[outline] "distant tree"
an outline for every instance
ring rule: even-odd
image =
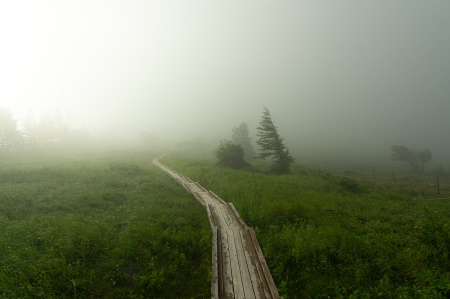
[[[430,151],[430,150],[427,149],[423,151],[418,153],[417,156],[420,167],[420,170],[423,172],[425,169],[426,164],[432,159],[432,155]]]
[[[272,162],[272,172],[277,174],[281,174],[290,173],[290,166],[294,161],[283,141],[284,141],[278,133],[276,126],[274,124],[269,111],[267,107],[264,107],[263,112],[262,118],[260,122],[260,126],[257,127],[257,136],[260,138],[256,141],[260,148],[260,154],[256,157],[263,159],[271,158]]]
[[[416,153],[418,152],[414,151],[403,145],[399,146],[400,145],[392,145],[391,150],[392,151],[391,155],[391,159],[395,161],[399,161],[408,162],[415,172],[423,172],[427,163],[432,159],[431,153],[428,149],[422,152]]]
[[[7,151],[16,150],[20,148],[22,144],[23,139],[21,134],[17,127],[17,121],[13,117],[12,113],[9,109],[0,107],[0,151]]]
[[[251,139],[249,136],[249,132],[248,125],[244,122],[237,127],[233,128],[232,141],[233,144],[239,145],[243,148],[244,152],[244,160],[249,161],[253,160],[255,155],[255,153],[252,144]]]
[[[216,152],[216,156],[218,160],[217,164],[220,166],[228,167],[232,168],[239,169],[243,167],[247,164],[244,160],[244,151],[241,145],[237,144],[234,144],[230,141],[221,141],[221,142]]]
[[[68,127],[62,117],[59,111],[56,111],[52,114],[47,112],[42,116],[40,120],[37,124],[37,130],[39,143],[44,144],[60,144],[68,141],[70,136]]]
[[[39,143],[39,133],[36,121],[33,115],[29,114],[23,121],[22,130],[21,130],[23,135],[24,141],[24,147],[28,150],[37,148]]]

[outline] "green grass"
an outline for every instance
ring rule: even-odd
[[[111,153],[62,156],[39,154],[30,157],[18,154],[0,157],[0,298],[171,298],[208,297],[210,290],[210,275],[211,235],[206,213],[189,194],[163,173],[151,165],[151,156],[145,153]]]
[[[69,156],[38,154],[31,156],[12,154],[0,158],[0,298],[208,298],[210,291],[211,233],[205,211],[187,192],[150,163],[152,156],[146,153],[112,152]],[[284,298],[445,298],[450,296],[450,209],[448,200],[424,200],[432,195],[433,189],[421,189],[427,178],[398,175],[398,185],[374,183],[369,180],[334,176],[303,165],[294,164],[293,175],[274,176],[265,174],[266,164],[255,164],[252,170],[242,171],[216,167],[212,161],[167,157],[162,161],[234,204],[248,225],[254,227],[279,291]]]
[[[188,160],[184,158],[166,157],[162,161],[216,193],[226,201],[233,202],[246,223],[255,229],[270,269],[281,295],[285,298],[441,298],[450,297],[450,206],[448,200],[425,200],[423,192],[403,187],[385,186],[338,176],[333,176],[302,165],[295,165],[292,175],[272,176],[259,171],[265,165],[256,165],[253,172],[216,167],[211,160]]]

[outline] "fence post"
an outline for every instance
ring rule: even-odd
[[[395,173],[393,169],[392,171],[394,183],[395,188],[396,186],[396,184]]]

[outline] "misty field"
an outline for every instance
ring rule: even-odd
[[[0,163],[0,298],[206,298],[210,297],[211,253],[211,234],[205,210],[181,187],[151,164],[152,155],[142,152],[108,152],[92,154],[64,155],[46,154],[2,156]],[[331,175],[311,167],[295,164],[292,175],[269,175],[265,173],[268,165],[255,163],[246,170],[234,170],[216,166],[214,161],[167,156],[162,161],[233,203],[247,224],[254,228],[282,298],[444,298],[450,296],[450,213],[449,200],[428,200],[434,191],[428,187],[428,177],[414,177],[399,173],[398,186],[383,182],[381,176],[375,184],[369,180],[371,175],[351,178]],[[448,183],[443,179],[441,197],[450,197]]]
[[[29,157],[21,155],[2,156],[0,163],[0,298],[147,298],[162,297],[169,298],[198,297],[207,298],[210,291],[210,261],[211,249],[209,224],[204,210],[180,187],[151,165],[151,156],[141,153],[111,153],[68,157],[40,154]]]
[[[274,279],[283,298],[445,298],[450,296],[450,199],[424,200],[433,194],[426,182],[434,177],[414,177],[415,184],[408,178],[396,187],[380,180],[375,183],[363,177],[360,181],[347,177],[331,175],[306,166],[294,165],[292,175],[273,176],[261,173],[265,165],[256,165],[249,172],[216,167],[212,161],[171,157],[162,160],[170,166],[197,181],[206,188],[213,190],[226,201],[233,202],[246,223],[255,228],[258,238]],[[442,182],[447,193],[439,197],[450,197],[448,183]]]

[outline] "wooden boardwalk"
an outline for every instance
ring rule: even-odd
[[[212,231],[212,265],[211,298],[280,298],[277,290],[253,230],[244,223],[232,203],[226,203],[211,191],[205,190],[202,186],[156,160],[152,162],[181,184],[207,211]]]

